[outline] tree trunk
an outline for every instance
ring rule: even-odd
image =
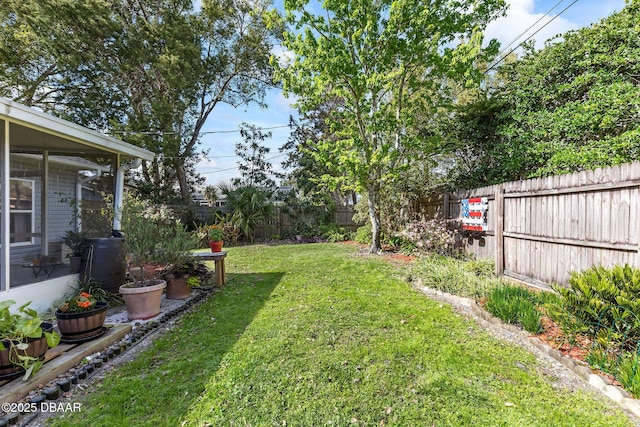
[[[369,217],[371,222],[372,228],[372,240],[370,250],[369,252],[373,254],[377,253],[381,250],[380,235],[380,219],[379,214],[377,209],[379,196],[378,189],[376,188],[370,188],[368,193],[368,201]]]
[[[176,164],[176,171],[178,179],[181,197],[186,203],[190,198],[190,192],[184,167],[182,164]]]

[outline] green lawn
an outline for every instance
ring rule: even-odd
[[[180,320],[177,326],[159,339],[135,361],[112,373],[83,399],[83,413],[54,420],[58,425],[78,425],[89,421],[91,426],[395,426],[608,426],[632,425],[625,415],[611,401],[581,392],[554,389],[536,369],[536,360],[526,351],[495,339],[468,320],[456,315],[450,307],[428,299],[398,278],[403,269],[381,258],[356,255],[357,246],[341,244],[232,247],[227,258],[228,286]]]

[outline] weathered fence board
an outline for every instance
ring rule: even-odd
[[[255,230],[255,237],[260,239],[267,238],[271,238],[275,236],[283,236],[290,235],[294,230],[294,225],[292,219],[285,213],[281,209],[277,208],[276,213],[273,218],[263,221],[257,224]],[[335,223],[349,231],[356,231],[361,224],[355,223],[352,218],[355,213],[354,209],[348,208],[339,209],[334,212],[333,219]]]
[[[640,161],[629,164],[558,176],[512,182],[442,195],[424,199],[419,207],[421,216],[426,219],[437,218],[453,219],[460,215],[460,199],[472,197],[488,197],[488,230],[482,236],[465,239],[467,252],[478,257],[491,257],[495,259],[498,272],[532,281],[566,283],[571,271],[580,270],[599,264],[608,266],[627,263],[640,266],[640,214]]]

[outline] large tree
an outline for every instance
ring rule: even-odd
[[[475,187],[513,180],[567,173],[635,161],[640,157],[640,117],[637,112],[640,95],[640,2],[636,0],[628,3],[625,9],[591,26],[567,33],[551,41],[541,50],[527,49],[522,57],[499,68],[498,80],[492,74],[487,83],[488,91],[473,102],[460,105],[454,120],[450,124],[449,139],[455,142],[452,152],[458,161],[450,180],[457,187]]]
[[[74,1],[70,0],[1,0],[0,53],[0,94],[40,108],[102,131],[114,132],[120,138],[156,152],[158,156],[155,161],[143,166],[143,189],[150,197],[167,200],[178,187],[180,197],[188,200],[202,127],[218,105],[225,103],[235,106],[262,101],[267,87],[272,83],[269,57],[277,32],[268,25],[274,21],[269,0],[223,1],[203,0],[201,10],[195,10],[191,0],[121,0],[114,2],[99,0]]]
[[[298,96],[298,107],[303,113],[313,110],[323,99],[338,98],[343,106],[333,110],[327,121],[333,137],[319,142],[315,146],[316,159],[334,168],[334,173],[325,175],[327,185],[341,183],[368,197],[368,207],[373,236],[370,252],[377,252],[380,248],[380,200],[382,188],[404,167],[405,155],[420,142],[414,117],[430,117],[447,97],[444,82],[451,79],[477,80],[474,63],[496,52],[495,42],[482,48],[482,32],[488,22],[503,13],[506,4],[501,0],[479,1],[442,1],[430,3],[419,0],[357,0],[353,1],[327,0],[322,3],[322,11],[316,15],[307,0],[285,0],[286,20],[293,28],[285,34],[284,45],[295,54],[291,61],[279,64],[278,74],[283,80],[285,90]]]
[[[280,178],[280,174],[273,171],[273,165],[266,159],[266,155],[270,152],[270,148],[263,144],[272,137],[272,132],[263,132],[254,125],[249,124],[245,122],[240,125],[240,133],[243,141],[236,142],[235,148],[236,155],[241,159],[237,163],[241,177],[233,180],[234,185],[249,186],[253,186],[270,191],[275,191],[276,187],[276,182],[271,176]]]

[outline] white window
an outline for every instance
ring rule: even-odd
[[[34,202],[33,195],[34,182],[30,180],[14,179],[10,179],[10,243],[13,245],[27,245],[33,243],[34,216],[33,211]]]

